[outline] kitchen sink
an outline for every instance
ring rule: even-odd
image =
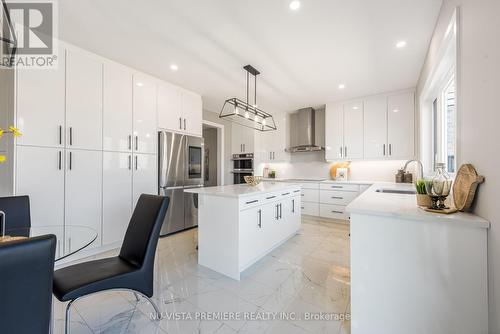
[[[416,192],[415,190],[407,189],[398,189],[380,188],[382,189],[377,189],[376,192],[383,193],[403,194],[408,194],[412,195],[417,193]]]

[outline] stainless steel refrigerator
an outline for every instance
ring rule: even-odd
[[[163,236],[196,226],[198,219],[198,195],[194,194],[184,193],[184,189],[191,188],[202,187],[204,180],[204,145],[203,138],[195,137],[171,132],[161,131],[158,133],[159,147],[159,194],[170,197],[170,203],[160,234]]]

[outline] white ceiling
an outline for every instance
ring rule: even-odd
[[[288,6],[289,0],[65,0],[59,2],[59,34],[62,39],[117,61],[197,92],[203,96],[205,108],[218,113],[226,97],[245,97],[245,74],[242,65],[251,64],[261,71],[258,83],[258,105],[268,112],[296,110],[301,107],[322,105],[326,102],[412,87],[416,84],[442,0],[301,0],[301,10],[291,11]],[[406,39],[407,48],[396,49],[395,42]],[[178,72],[170,71],[170,63],[178,64]],[[336,87],[343,82],[347,87],[341,91]]]

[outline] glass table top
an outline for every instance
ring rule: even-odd
[[[55,225],[51,226],[33,226],[29,228],[21,228],[9,229],[8,225],[5,231],[5,236],[0,236],[0,242],[12,241],[13,240],[52,234],[56,236],[57,240],[55,257],[55,261],[61,260],[82,250],[89,247],[97,238],[98,232],[90,227],[71,225]]]

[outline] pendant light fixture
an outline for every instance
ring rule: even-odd
[[[219,118],[228,120],[235,123],[263,132],[268,131],[272,131],[277,129],[276,124],[272,115],[258,108],[257,103],[257,76],[261,73],[251,65],[247,65],[242,68],[246,71],[246,102],[243,101],[235,97],[226,100],[219,115]],[[253,105],[249,105],[249,85],[250,75],[254,75],[254,101]]]

